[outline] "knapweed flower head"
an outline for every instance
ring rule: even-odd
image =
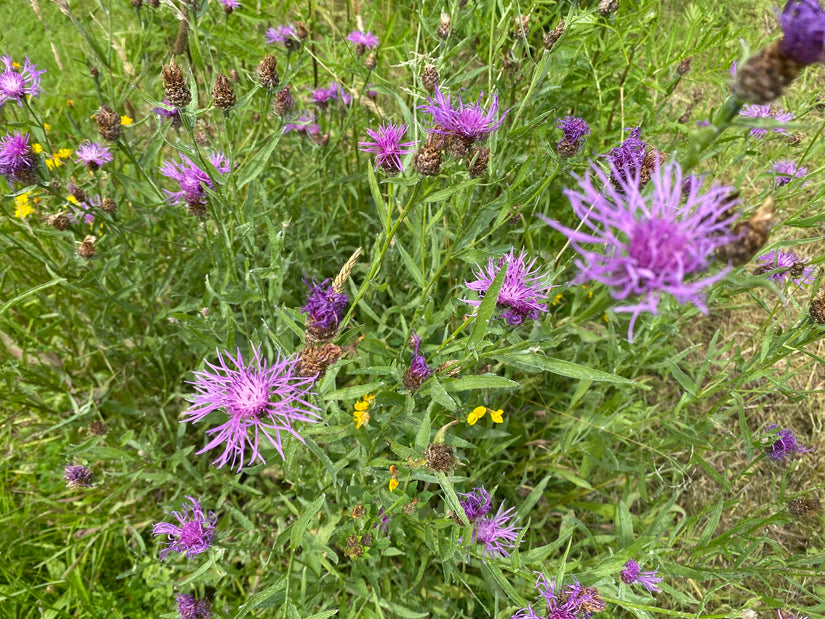
[[[165,161],[160,168],[161,174],[178,182],[179,186],[179,191],[164,190],[167,196],[167,201],[172,204],[186,203],[192,213],[201,215],[205,214],[206,189],[215,190],[214,185],[208,174],[188,157],[182,154],[180,156],[181,162]],[[228,174],[231,168],[228,160],[224,154],[219,152],[213,152],[208,159],[220,174]]]
[[[196,381],[190,381],[197,392],[191,401],[193,405],[183,413],[185,422],[199,422],[215,411],[222,411],[226,416],[225,423],[206,432],[211,439],[199,454],[223,445],[223,452],[213,463],[219,468],[228,463],[239,472],[246,461],[247,446],[252,452],[247,464],[266,463],[260,451],[264,437],[284,459],[281,432],[291,435],[303,443],[303,439],[293,427],[296,422],[314,423],[321,420],[316,407],[307,401],[314,381],[313,377],[298,376],[295,366],[299,359],[297,355],[286,357],[279,354],[271,365],[261,354],[261,346],[252,346],[252,358],[247,364],[238,349],[236,357],[227,352],[217,352],[217,364],[206,363],[207,369],[195,373]]]
[[[29,144],[29,134],[17,132],[13,134],[8,134],[0,139],[0,174],[7,179],[9,183],[17,181],[27,184],[33,184],[36,180],[35,166],[36,160],[35,154]]]
[[[536,571],[537,577],[535,586],[544,603],[546,609],[541,615],[529,605],[512,616],[513,619],[586,619],[596,612],[605,609],[605,604],[594,587],[582,587],[577,581],[558,591],[554,578],[548,581],[542,573]]]
[[[802,65],[808,65],[825,60],[825,13],[817,0],[789,0],[778,18],[783,32],[783,36],[779,44],[779,51],[785,56]]]
[[[280,25],[280,26],[268,28],[265,33],[265,39],[267,44],[276,44],[281,43],[286,44],[290,40],[297,42],[299,37],[295,28],[291,25]]]
[[[329,278],[318,285],[314,280],[310,282],[304,281],[309,290],[306,304],[301,308],[301,312],[307,315],[307,329],[312,332],[315,340],[324,340],[333,338],[337,331],[339,322],[343,317],[348,301],[348,294],[336,290]]]
[[[326,107],[329,103],[331,101],[335,99],[337,94],[337,88],[332,88],[329,87],[325,88],[318,88],[311,91],[312,93],[311,98],[313,103],[322,108]]]
[[[754,118],[773,118],[779,123],[786,123],[794,119],[794,114],[790,112],[786,112],[780,108],[775,108],[768,105],[762,105],[746,104],[739,112],[739,116]],[[750,135],[758,139],[762,138],[770,131],[788,136],[787,130],[782,127],[777,127],[769,129],[758,127],[754,127],[750,129]]]
[[[84,165],[91,171],[96,171],[105,164],[112,161],[113,157],[109,148],[99,143],[87,141],[80,144],[75,152],[76,162]]]
[[[775,438],[776,440],[770,443],[768,450],[768,454],[770,458],[776,461],[784,461],[795,453],[806,453],[812,451],[814,448],[807,448],[800,444],[794,432],[790,429],[778,429],[777,424],[770,424],[765,428],[769,433],[769,440]]]
[[[431,114],[434,128],[430,131],[448,136],[456,136],[471,141],[477,141],[482,140],[499,128],[504,121],[507,111],[499,116],[498,97],[495,93],[490,99],[490,107],[486,111],[481,104],[483,93],[480,94],[478,100],[473,104],[463,102],[459,92],[457,109],[452,107],[450,93],[445,94],[436,86],[434,99],[428,98],[428,104],[418,107]]]
[[[362,32],[357,30],[351,32],[346,38],[346,40],[356,47],[356,53],[361,56],[368,49],[372,49],[377,48],[379,41],[378,37],[369,32]]]
[[[163,522],[158,523],[153,526],[153,536],[167,535],[166,546],[159,554],[160,559],[164,560],[166,556],[172,552],[184,554],[189,557],[205,552],[212,544],[217,517],[213,512],[204,512],[197,500],[190,496],[186,496],[192,506],[188,506],[184,503],[180,512],[170,512],[177,520],[179,524]]]
[[[781,160],[774,162],[773,167],[775,174],[775,185],[778,187],[786,185],[796,178],[805,178],[808,172],[807,168],[798,166],[797,163],[791,160]]]
[[[383,124],[379,126],[377,130],[366,129],[367,133],[374,141],[359,142],[359,150],[376,154],[375,163],[376,170],[380,167],[389,175],[395,175],[403,170],[401,156],[413,151],[407,148],[416,144],[416,142],[400,142],[407,130],[406,125]]]
[[[413,332],[411,336],[409,344],[412,349],[410,365],[403,375],[402,381],[405,387],[411,391],[414,391],[432,374],[432,370],[427,363],[423,354],[419,354],[420,340],[419,336]]]
[[[16,66],[9,55],[3,55],[0,60],[5,69],[0,74],[0,107],[8,101],[13,100],[17,102],[18,106],[22,107],[24,96],[38,97],[41,92],[40,86],[42,74],[47,70],[39,70],[32,64],[27,56],[22,67]]]
[[[693,186],[682,200],[682,172],[677,162],[663,167],[657,166],[652,177],[653,191],[643,196],[638,186],[638,173],[632,179],[622,179],[618,188],[612,184],[607,174],[594,165],[584,177],[577,177],[579,190],[565,189],[574,212],[588,231],[578,231],[541,216],[548,225],[563,233],[580,256],[576,262],[579,272],[573,283],[596,281],[608,286],[615,300],[633,299],[637,301],[614,309],[632,314],[627,337],[632,341],[635,322],[642,312],[656,313],[663,292],[672,295],[680,303],[690,302],[706,313],[703,290],[726,275],[728,268],[706,278],[690,281],[690,275],[707,271],[716,249],[738,238],[728,229],[737,216],[729,214],[731,188],[715,186],[700,194],[701,187]],[[604,187],[600,191],[594,184],[594,176]]]
[[[580,118],[572,116],[566,116],[565,118],[557,120],[556,128],[560,129],[563,133],[563,138],[557,143],[555,151],[562,157],[571,157],[577,154],[581,149],[584,143],[586,137],[590,135],[590,127],[588,123]]]
[[[786,283],[789,278],[798,286],[804,286],[812,283],[815,278],[815,269],[810,266],[793,251],[775,250],[757,257],[757,267],[754,274],[769,273],[768,279],[782,285]]]
[[[179,594],[177,598],[177,604],[179,615],[179,619],[209,619],[211,616],[211,603],[207,600],[198,600],[194,595],[184,594]]]
[[[535,266],[537,259],[528,260],[528,256],[523,249],[517,257],[514,250],[498,258],[490,258],[486,269],[478,264],[473,274],[477,279],[464,283],[468,288],[478,293],[480,298],[476,300],[462,300],[470,305],[479,306],[500,270],[506,267],[506,273],[496,303],[501,312],[501,316],[511,327],[523,324],[525,320],[536,320],[542,312],[548,311],[545,302],[553,286],[549,282],[549,275],[542,272],[540,268]]]
[[[482,486],[473,488],[469,493],[457,493],[464,500],[458,500],[468,518],[470,523],[474,523],[477,519],[486,515],[491,511],[492,507],[491,494]]]
[[[173,123],[180,123],[180,111],[172,105],[167,99],[164,99],[161,104],[152,108],[152,112],[162,118],[171,119]]]
[[[234,10],[240,8],[241,4],[239,0],[219,0],[220,4],[223,6],[224,10],[227,14],[231,14]]]
[[[92,485],[93,477],[92,471],[85,466],[72,464],[67,464],[64,469],[64,478],[68,488],[89,487]]]
[[[482,555],[497,558],[508,557],[516,547],[516,541],[522,528],[515,526],[513,520],[518,520],[515,507],[505,509],[502,501],[495,515],[489,513],[475,520],[471,541],[485,545]]]
[[[606,157],[613,173],[611,177],[616,184],[621,184],[621,181],[635,176],[643,165],[647,144],[640,139],[641,131],[641,126],[627,130],[630,132],[628,137],[620,144],[609,151]]]
[[[286,134],[295,131],[295,132],[307,135],[314,135],[320,133],[320,127],[317,123],[314,115],[308,113],[304,113],[289,122],[284,124],[283,133]]]
[[[93,226],[95,218],[95,211],[101,208],[101,198],[98,194],[94,196],[88,196],[85,200],[78,202],[69,195],[70,209],[67,215],[72,224],[76,224],[82,222],[87,225]]]
[[[651,593],[660,591],[657,585],[663,578],[657,576],[657,570],[641,571],[640,566],[634,559],[629,559],[625,564],[620,576],[622,581],[626,584],[630,584],[639,583]]]

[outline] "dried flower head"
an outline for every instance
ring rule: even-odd
[[[198,600],[194,595],[184,594],[179,594],[176,600],[179,614],[179,619],[210,619],[211,615],[211,603],[207,600]]]
[[[488,172],[488,167],[490,156],[490,149],[485,147],[479,147],[471,150],[466,163],[467,170],[471,178],[476,178],[486,176]]]
[[[359,150],[375,154],[375,169],[381,168],[388,175],[395,175],[404,170],[401,156],[412,152],[408,147],[416,144],[416,142],[400,142],[407,130],[406,125],[383,124],[379,126],[377,130],[366,129],[367,134],[374,140],[370,142],[359,142]]]
[[[276,93],[273,102],[273,111],[277,116],[284,117],[295,109],[295,103],[290,91],[290,87],[288,85]]]
[[[560,39],[564,32],[565,25],[563,21],[560,21],[553,30],[549,32],[544,36],[543,41],[544,47],[547,52],[551,51],[557,41]]]
[[[428,93],[434,93],[439,83],[439,75],[435,65],[426,65],[421,75],[421,85]]]
[[[64,469],[64,478],[68,488],[91,487],[93,480],[93,474],[91,470],[81,465],[67,464]]]
[[[97,241],[96,237],[88,234],[78,245],[76,252],[79,257],[87,260],[90,259],[96,255],[95,245]]]
[[[191,93],[187,84],[181,69],[173,58],[169,65],[164,65],[162,69],[162,78],[164,86],[166,99],[177,108],[182,108],[187,106],[191,101]]]
[[[414,170],[418,173],[424,176],[432,176],[440,174],[443,159],[440,147],[429,144],[424,144],[416,153],[414,157],[413,164]]]
[[[96,171],[105,164],[112,161],[113,157],[109,148],[99,143],[87,141],[78,146],[75,152],[76,158],[76,162],[84,165],[92,172]]]
[[[812,451],[814,448],[807,448],[800,444],[794,432],[790,429],[778,429],[777,424],[771,424],[766,427],[766,430],[769,434],[767,440],[769,444],[768,449],[768,454],[770,458],[776,461],[783,461],[796,453],[806,453]]]
[[[100,106],[95,118],[100,136],[105,140],[113,142],[119,138],[121,133],[121,116],[113,111],[109,106],[104,104]]]
[[[656,575],[658,570],[640,571],[640,565],[632,558],[625,563],[624,568],[621,573],[621,580],[626,584],[638,583],[645,587],[651,593],[660,591],[657,584],[664,579]]]
[[[451,446],[440,443],[435,444],[430,444],[424,452],[425,465],[432,471],[446,473],[454,469],[456,464],[453,449]]]
[[[228,78],[219,72],[216,76],[212,92],[215,107],[223,111],[227,111],[235,105],[236,100],[236,96]]]
[[[451,33],[451,18],[448,13],[442,12],[440,16],[440,22],[436,32],[437,35],[440,39],[445,40],[449,38]]]
[[[411,336],[409,344],[413,351],[411,355],[410,367],[406,370],[402,378],[402,381],[407,390],[414,391],[419,388],[428,377],[432,374],[432,370],[427,363],[423,354],[419,354],[420,339],[414,332]]]
[[[110,197],[104,197],[101,202],[101,209],[102,211],[110,214],[115,212],[117,208],[116,202]]]
[[[691,67],[692,57],[688,57],[681,60],[677,66],[676,71],[679,76],[683,76],[689,72]]]
[[[191,507],[184,503],[180,512],[170,512],[178,521],[178,525],[165,522],[156,523],[153,527],[153,536],[167,535],[166,546],[159,554],[160,559],[164,560],[166,556],[172,552],[184,554],[190,558],[206,551],[212,544],[217,517],[213,512],[204,512],[197,500],[189,496],[185,496],[191,503]]]
[[[299,361],[296,367],[296,372],[298,376],[305,377],[312,377],[316,381],[320,380],[325,374],[329,366],[333,365],[347,352],[342,348],[334,344],[328,342],[323,344],[315,345],[310,344],[300,351],[299,356]]]
[[[607,17],[617,11],[620,5],[620,0],[601,0],[598,6],[598,11],[603,17]]]
[[[27,56],[22,67],[15,63],[9,55],[3,55],[0,60],[5,69],[0,74],[0,108],[8,101],[16,101],[19,107],[22,107],[24,96],[37,97],[41,94],[40,84],[42,75],[46,70],[38,70],[35,64],[32,64]]]
[[[818,514],[822,508],[821,502],[816,497],[798,497],[788,501],[788,509],[795,517],[803,517]]]
[[[812,300],[809,310],[809,315],[814,322],[818,324],[825,324],[825,297],[821,296]]]
[[[256,72],[258,76],[259,82],[264,88],[273,89],[277,87],[280,82],[279,75],[277,71],[277,60],[272,54],[266,54],[257,67]]]
[[[106,436],[108,433],[108,428],[105,423],[99,420],[94,420],[88,425],[88,430],[92,435],[97,436]]]
[[[744,221],[737,221],[731,230],[732,239],[716,249],[716,257],[735,266],[739,266],[747,263],[767,243],[771,226],[775,213],[770,198],[750,217]]]

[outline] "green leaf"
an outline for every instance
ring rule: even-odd
[[[324,400],[355,400],[378,389],[383,385],[383,381],[376,381],[366,384],[343,388],[338,390],[332,391],[324,395]]]
[[[648,386],[623,377],[568,361],[543,356],[536,354],[524,354],[505,353],[501,354],[494,354],[495,358],[507,362],[512,362],[523,367],[533,367],[538,371],[545,371],[570,378],[598,382],[606,382],[629,385],[648,390]]]
[[[413,259],[400,243],[396,243],[395,247],[399,251],[406,266],[410,274],[418,285],[419,287],[423,288],[425,284],[423,275],[420,269]]]
[[[495,311],[498,298],[504,279],[506,275],[507,269],[501,267],[495,278],[486,292],[484,297],[477,309],[474,326],[467,343],[469,348],[476,348],[486,334],[489,321]]]
[[[708,544],[713,537],[715,532],[718,527],[721,517],[723,509],[723,501],[719,501],[719,503],[715,506],[714,511],[704,529],[699,539],[696,544],[696,547],[700,548]]]
[[[238,181],[238,188],[241,188],[260,175],[278,144],[282,135],[282,132],[275,132],[274,136],[270,135],[269,141],[263,149],[257,153],[242,167]]]
[[[471,376],[455,379],[447,379],[443,381],[444,390],[448,393],[485,389],[511,389],[519,386],[518,382],[502,377],[494,375],[481,375],[479,376]]]
[[[634,540],[632,518],[629,509],[624,501],[620,501],[615,507],[615,520],[616,530],[620,548],[625,548],[631,546]]]
[[[415,442],[414,446],[417,453],[422,454],[429,444],[431,427],[429,409],[425,414],[416,434]]]
[[[382,225],[385,231],[389,231],[390,227],[389,222],[389,213],[378,186],[373,168],[370,164],[367,168],[369,184],[370,186],[371,194],[375,203]]]
[[[452,412],[457,409],[457,405],[454,399],[449,396],[441,383],[436,376],[432,376],[428,382],[429,392],[432,397],[435,401],[446,409]]]
[[[466,181],[455,186],[451,186],[447,188],[433,192],[425,196],[421,200],[422,203],[428,203],[444,201],[451,196],[469,187],[478,183],[476,179]]]
[[[437,475],[438,481],[444,493],[445,501],[450,509],[460,517],[463,522],[468,522],[468,519],[464,510],[460,503],[457,495],[449,478],[442,472],[438,472]]]
[[[306,508],[299,518],[292,524],[292,528],[290,536],[290,547],[294,549],[301,545],[305,531],[308,527],[311,520],[318,513],[325,501],[325,494],[321,494],[308,508]]]

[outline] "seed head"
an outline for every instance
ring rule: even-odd
[[[116,203],[113,199],[109,197],[102,198],[101,207],[102,211],[110,214],[115,212],[117,207]]]
[[[620,0],[601,0],[598,6],[598,11],[603,17],[607,17],[617,11],[620,5]]]
[[[804,517],[817,514],[821,511],[821,504],[818,498],[810,497],[797,497],[799,498],[791,499],[788,503],[788,509],[795,517]]]
[[[439,472],[446,473],[452,470],[456,465],[452,446],[442,444],[432,444],[428,446],[424,453],[425,463],[428,468],[435,472]]]
[[[121,117],[106,104],[100,106],[99,110],[96,116],[96,121],[100,136],[105,140],[113,142],[119,138],[121,133]]]
[[[734,240],[717,248],[716,253],[717,258],[729,262],[734,266],[740,266],[750,261],[753,257],[768,241],[770,229],[775,213],[770,198],[748,220],[736,222],[731,231]]]
[[[105,423],[99,420],[94,420],[89,424],[88,429],[91,434],[95,436],[104,436],[108,434],[108,429]]]
[[[676,71],[678,75],[683,76],[690,71],[691,65],[692,57],[688,57],[681,60],[677,67]]]
[[[71,225],[71,220],[66,213],[61,212],[47,217],[46,216],[45,223],[60,231],[64,231],[69,229]]]
[[[277,60],[272,54],[266,54],[259,64],[256,70],[259,79],[259,83],[265,88],[269,89],[273,89],[278,86],[280,81],[277,69]]]
[[[440,23],[437,29],[437,35],[440,39],[444,40],[448,39],[451,33],[451,19],[449,14],[442,12],[441,14]]]
[[[291,95],[289,86],[287,85],[280,91],[275,94],[273,105],[273,111],[277,116],[284,117],[295,109],[295,102]]]
[[[366,68],[371,71],[377,68],[377,60],[374,54],[370,53],[366,58],[364,63]]]
[[[87,235],[82,242],[79,243],[76,252],[79,257],[87,260],[92,258],[96,253],[95,246],[97,239],[95,236]]]
[[[303,377],[314,377],[316,382],[322,378],[329,367],[335,363],[346,353],[344,349],[332,343],[325,343],[318,345],[309,345],[301,350],[296,368],[297,375]]]
[[[235,104],[236,100],[236,96],[233,90],[230,82],[227,77],[219,73],[216,77],[212,92],[215,107],[225,112],[232,108]]]
[[[187,106],[191,101],[191,93],[187,85],[182,71],[173,58],[169,65],[163,66],[162,73],[162,78],[164,85],[166,98],[170,103],[177,108],[182,108]]]
[[[481,148],[476,148],[471,152],[467,161],[467,169],[471,177],[475,178],[487,175],[488,171],[488,166],[490,155],[490,149],[485,147],[479,147]]]
[[[430,93],[434,93],[439,83],[439,75],[434,65],[426,65],[421,75],[421,84],[424,89]]]
[[[413,164],[414,170],[423,176],[433,176],[441,173],[442,159],[442,153],[439,147],[426,144],[418,150],[415,155]]]
[[[511,37],[517,40],[521,40],[525,38],[529,35],[529,26],[531,17],[528,13],[527,15],[518,15],[514,17],[514,29],[511,33]]]
[[[557,41],[558,41],[564,32],[565,25],[563,21],[560,21],[553,30],[546,34],[543,40],[544,46],[546,51],[550,52]]]
[[[825,297],[821,296],[812,301],[809,311],[809,314],[815,323],[820,324],[825,324]]]

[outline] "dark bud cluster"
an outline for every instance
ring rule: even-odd
[[[767,201],[748,220],[737,222],[731,231],[738,239],[720,247],[716,250],[716,256],[721,260],[729,262],[734,266],[740,266],[750,261],[753,257],[768,241],[770,229],[775,213],[771,201]]]
[[[121,133],[121,117],[106,104],[100,106],[95,118],[100,136],[105,140],[113,142],[119,138]]]
[[[810,307],[809,314],[814,322],[818,324],[825,324],[825,296],[820,296],[813,300]]]
[[[451,446],[443,444],[430,444],[424,452],[425,465],[432,471],[446,473],[454,469],[456,465],[453,449]]]
[[[788,503],[788,509],[790,513],[799,518],[818,514],[821,510],[821,504],[818,498],[804,497],[797,497],[799,498],[791,499]]]
[[[449,38],[451,33],[451,19],[449,14],[441,12],[440,24],[437,29],[437,35],[440,39],[445,40]]]
[[[82,242],[79,243],[76,252],[79,257],[88,260],[95,256],[96,252],[95,247],[97,240],[96,236],[87,235]]]
[[[421,75],[421,84],[424,89],[430,93],[434,93],[439,83],[439,75],[434,65],[426,65]]]
[[[295,106],[295,102],[291,94],[289,86],[285,86],[282,90],[276,93],[273,102],[273,111],[277,116],[284,117],[294,110]]]
[[[564,32],[565,25],[563,21],[560,21],[555,28],[544,36],[543,42],[545,50],[549,52],[560,38]]]
[[[236,100],[236,96],[228,78],[222,74],[218,73],[216,77],[212,92],[215,107],[223,111],[227,111],[235,105]]]
[[[165,65],[162,70],[162,78],[164,86],[166,98],[171,104],[177,108],[186,107],[191,101],[191,93],[186,82],[182,71],[173,58],[169,65]]]

